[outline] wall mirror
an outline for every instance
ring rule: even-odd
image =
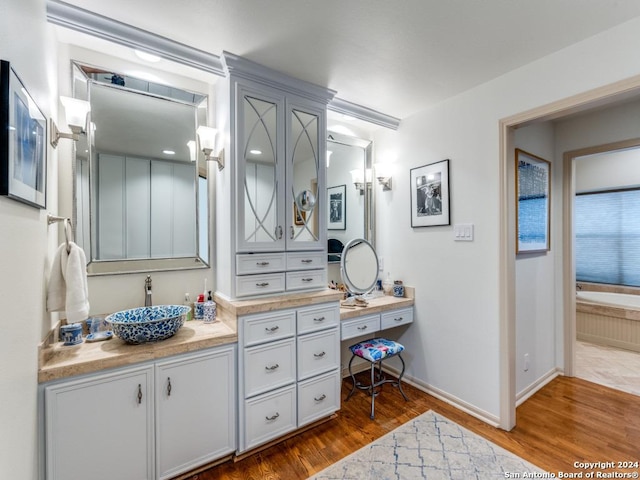
[[[349,240],[345,246],[341,260],[341,272],[342,280],[349,292],[356,294],[364,294],[369,292],[375,287],[378,276],[378,258],[375,249],[367,240],[360,238]]]
[[[77,243],[84,249],[88,262],[88,273],[93,275],[207,267],[209,262],[209,206],[205,159],[197,145],[196,128],[207,123],[207,99],[205,95],[151,82],[88,65],[72,62],[74,97],[90,101],[91,108],[85,132],[75,146],[74,217]]]
[[[327,139],[327,184],[328,218],[327,222],[329,263],[340,263],[340,251],[343,245],[353,238],[362,238],[373,244],[374,238],[374,190],[371,184],[372,152],[372,141],[362,139],[333,132],[329,132]],[[361,189],[354,184],[352,171],[361,171],[361,178],[365,179]]]

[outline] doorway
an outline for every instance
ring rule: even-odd
[[[640,95],[640,76],[632,78],[599,88],[500,120],[500,265],[499,269],[500,291],[500,427],[508,431],[515,426],[516,396],[516,346],[515,229],[515,216],[511,207],[515,202],[515,187],[512,173],[514,158],[514,132],[517,128],[534,123],[554,120],[615,103]],[[561,272],[558,293],[561,299],[562,329],[560,350],[562,373],[567,376],[574,376],[575,340],[576,334],[575,269],[572,221],[562,221],[562,254],[558,267]],[[562,209],[554,214],[566,219],[572,219],[572,194],[573,162],[564,159],[562,193]]]
[[[567,221],[572,223],[574,247],[576,235],[581,237],[580,248],[573,249],[576,259],[576,336],[574,342],[573,372],[576,377],[640,396],[640,345],[635,345],[640,323],[628,319],[636,314],[609,303],[621,298],[617,294],[638,294],[640,288],[629,286],[639,284],[635,269],[627,269],[629,262],[626,258],[630,251],[616,245],[624,245],[623,238],[631,239],[635,221],[622,221],[621,213],[629,209],[634,219],[636,210],[631,203],[637,197],[640,180],[639,155],[640,139],[636,138],[566,152],[563,161],[571,166],[570,189],[573,194]],[[627,121],[623,115],[610,115],[624,125]],[[605,303],[593,305],[600,295]],[[640,104],[634,108],[640,113]],[[612,297],[602,297],[614,293]]]

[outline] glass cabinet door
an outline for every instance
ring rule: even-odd
[[[324,117],[322,111],[312,108],[291,103],[287,109],[288,131],[287,143],[288,147],[287,192],[286,196],[288,229],[287,234],[287,250],[315,248],[324,248],[326,224],[323,213],[326,204],[324,191],[326,145],[324,141]]]
[[[238,236],[237,241],[238,251],[283,250],[285,243],[284,207],[281,193],[284,183],[284,140],[282,120],[283,100],[276,97],[272,98],[242,90],[238,97],[239,105],[237,123],[239,128],[238,145],[238,215],[237,224]]]

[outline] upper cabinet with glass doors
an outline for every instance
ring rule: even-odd
[[[335,92],[297,80],[226,52],[223,57],[228,74],[217,103],[218,124],[228,125],[224,132],[229,153],[229,163],[217,176],[218,205],[231,206],[231,215],[220,210],[216,218],[217,236],[221,241],[217,250],[217,287],[219,292],[230,298],[276,294],[290,291],[326,289],[326,141],[326,107]]]

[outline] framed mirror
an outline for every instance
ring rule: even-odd
[[[72,62],[74,97],[90,101],[91,107],[86,127],[75,147],[74,177],[74,222],[77,242],[85,251],[90,275],[200,268],[208,267],[210,254],[209,235],[209,202],[205,159],[197,144],[196,128],[207,123],[207,96],[129,76],[97,67]]]
[[[360,238],[356,238],[351,240],[345,245],[341,260],[341,272],[342,280],[350,293],[359,294],[364,294],[369,292],[375,287],[378,276],[379,261],[375,249],[367,240]]]
[[[374,244],[374,197],[375,191],[372,187],[371,180],[372,158],[372,141],[333,132],[329,132],[327,139],[327,185],[328,217],[327,221],[328,235],[328,260],[330,264],[335,263],[339,264],[343,246],[350,240],[356,238],[362,238]],[[355,171],[363,179],[369,179],[361,185],[355,185],[354,180]]]

